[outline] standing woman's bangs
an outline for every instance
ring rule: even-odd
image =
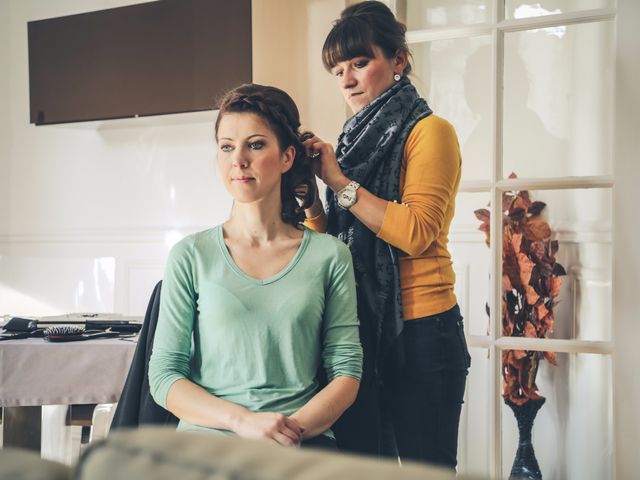
[[[366,22],[356,17],[352,17],[338,21],[327,37],[323,46],[322,53],[322,58],[325,68],[329,71],[340,62],[360,56],[371,58],[375,56],[373,49],[374,43],[374,36],[370,25]]]

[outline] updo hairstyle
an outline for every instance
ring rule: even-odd
[[[281,217],[284,222],[299,228],[305,219],[304,210],[310,207],[314,200],[315,184],[311,182],[314,178],[306,152],[301,139],[299,111],[295,103],[287,93],[275,87],[255,84],[244,84],[228,92],[221,100],[219,113],[215,125],[215,132],[217,140],[219,124],[224,115],[230,113],[252,113],[258,115],[265,121],[277,138],[280,149],[283,151],[290,146],[294,146],[295,152],[292,167],[282,175],[281,184],[281,198],[282,206]]]

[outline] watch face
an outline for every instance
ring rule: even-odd
[[[341,196],[345,204],[346,203],[350,203],[354,201],[355,199],[355,190],[353,189],[347,189],[347,190],[343,192]]]
[[[356,197],[356,190],[352,187],[347,187],[342,190],[338,196],[337,200],[340,205],[346,208],[351,207],[355,203]]]
[[[337,202],[340,207],[347,210],[351,208],[357,201],[357,190],[360,186],[356,181],[351,181],[350,183],[337,193]]]

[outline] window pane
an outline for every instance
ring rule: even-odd
[[[462,152],[463,161],[462,180],[490,179],[492,126],[491,115],[491,41],[489,35],[459,39],[436,41],[411,45],[414,63],[414,71],[413,80],[421,94],[426,98],[435,114],[445,118],[455,126],[458,135]]]
[[[612,435],[611,362],[609,356],[590,354],[571,354],[557,353],[557,367],[546,361],[540,361],[536,381],[539,393],[547,399],[535,418],[533,430],[533,446],[543,479],[592,480],[604,480],[612,478]],[[518,445],[518,429],[514,414],[505,404],[502,409],[502,429],[503,477],[507,478],[511,470]]]
[[[505,34],[503,151],[504,157],[504,176],[515,170],[520,177],[549,177],[607,175],[612,173],[612,135],[614,26],[611,21],[558,27]]]
[[[489,22],[491,19],[491,0],[443,0],[436,2],[432,0],[407,0],[406,23],[408,30],[420,30],[434,28],[451,26],[470,25]]]
[[[549,338],[607,341],[611,339],[612,292],[611,287],[612,274],[611,270],[612,252],[611,234],[612,198],[612,189],[576,189],[572,190],[549,190],[528,192],[530,200],[544,202],[546,206],[536,220],[530,219],[525,223],[510,220],[511,232],[522,235],[507,243],[505,233],[503,297],[506,301],[510,320],[506,328],[514,331],[513,336],[535,336],[545,329]],[[512,210],[509,219],[517,218],[522,199],[507,194],[503,199],[504,211]],[[548,276],[555,266],[547,259],[551,253],[566,272],[566,276]],[[557,253],[553,253],[554,247],[545,238],[557,241]],[[546,232],[545,221],[549,226],[551,233]]]
[[[612,7],[615,6],[615,0],[536,0],[534,3],[529,0],[505,0],[505,14],[506,18],[513,19],[542,16],[546,15],[573,12],[584,10]]]
[[[449,249],[452,255],[456,277],[455,293],[463,316],[467,332],[473,335],[488,335],[489,318],[486,313],[486,303],[489,297],[490,277],[490,251],[485,242],[484,234],[478,230],[479,223],[473,212],[478,209],[485,208],[489,202],[490,196],[489,192],[470,193],[462,192],[456,196],[456,212],[450,228],[449,237]]]
[[[487,349],[470,347],[469,351],[472,358],[466,388],[464,402],[460,420],[458,454],[458,472],[462,474],[474,474],[485,478],[489,477],[489,442],[485,440],[490,437],[490,427],[487,413],[489,409],[489,392],[487,388],[489,384],[490,366]],[[478,439],[486,439],[479,442]]]

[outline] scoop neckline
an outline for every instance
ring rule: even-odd
[[[225,260],[231,269],[239,276],[249,283],[257,285],[267,285],[276,282],[288,274],[296,265],[302,256],[307,246],[309,239],[309,229],[303,226],[303,237],[296,253],[286,266],[280,271],[274,275],[266,279],[261,280],[250,276],[240,269],[232,257],[224,241],[223,228],[222,223],[216,227],[215,234],[217,238],[219,246]]]

